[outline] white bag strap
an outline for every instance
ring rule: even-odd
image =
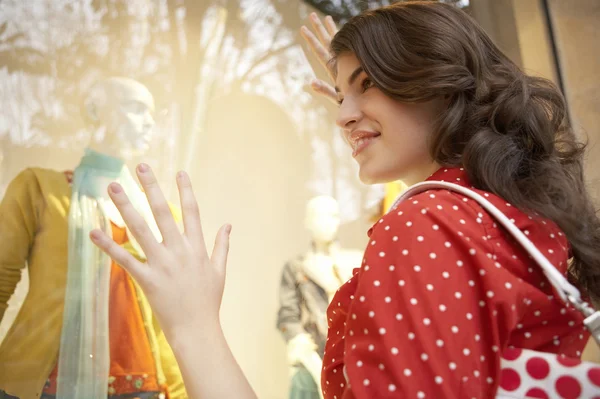
[[[543,272],[557,293],[567,305],[571,305],[581,312],[585,318],[584,323],[586,327],[590,332],[600,347],[600,311],[596,311],[582,300],[580,292],[576,287],[569,283],[565,276],[556,269],[552,264],[537,248],[527,237],[524,233],[511,222],[507,216],[483,196],[468,188],[454,183],[439,181],[426,181],[414,185],[402,193],[390,209],[395,209],[399,203],[416,194],[432,189],[445,189],[457,192],[476,201],[480,205],[500,223],[523,247],[526,251],[536,262],[541,268]]]

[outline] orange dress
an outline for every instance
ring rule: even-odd
[[[155,394],[149,397],[167,397],[167,390],[158,383],[155,365],[139,305],[135,287],[128,273],[112,260],[110,282],[109,313],[109,325],[110,375],[108,383],[108,392],[111,397],[118,397],[123,394],[130,398],[133,393],[147,398],[149,394]],[[56,394],[58,366],[56,366],[49,377],[43,391],[42,398],[53,398]],[[113,237],[116,242],[121,245],[125,244],[128,240],[126,229],[112,224]]]

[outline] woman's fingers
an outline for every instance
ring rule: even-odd
[[[317,57],[319,61],[325,68],[331,79],[335,81],[335,78],[329,64],[331,58],[331,54],[329,50],[332,38],[338,31],[336,24],[331,16],[326,16],[323,23],[316,13],[311,13],[310,17],[311,23],[317,33],[318,37],[309,29],[305,26],[301,26],[301,34],[309,45],[312,51]],[[333,86],[317,79],[312,82],[312,89],[316,92],[323,95],[335,103],[337,103],[337,94]]]
[[[168,245],[178,243],[181,239],[181,234],[176,224],[170,208],[154,174],[150,167],[146,164],[141,163],[136,169],[137,174],[148,200],[158,227],[163,237],[163,241]]]
[[[328,69],[328,63],[330,59],[330,54],[328,50],[319,40],[307,27],[303,26],[301,29],[301,33],[304,38],[310,46],[311,50],[317,57],[319,61],[324,67]]]
[[[328,31],[323,24],[317,14],[313,12],[310,16],[311,23],[316,32],[319,37],[320,42],[327,48],[328,48],[331,42],[331,37]]]
[[[183,222],[186,236],[196,245],[200,245],[206,247],[203,234],[199,207],[192,187],[190,178],[186,172],[180,171],[177,175],[177,184],[179,192],[183,218]]]
[[[326,16],[324,20],[325,24],[325,27],[332,38],[334,37],[338,30],[337,26],[336,26],[335,22],[331,16]]]
[[[117,183],[110,183],[108,191],[110,197],[132,233],[134,237],[148,256],[152,253],[157,253],[160,246],[146,222],[140,214],[135,209],[124,192],[122,187]]]
[[[338,104],[338,96],[333,86],[319,79],[316,79],[311,82],[311,88],[316,92],[323,95],[329,99],[336,104]]]
[[[90,232],[90,237],[93,242],[97,246],[110,257],[129,272],[136,281],[143,282],[145,278],[146,271],[144,265],[132,256],[133,255],[119,245],[113,240],[106,235],[103,231],[97,229]]]
[[[219,230],[215,239],[215,243],[212,254],[211,259],[212,263],[217,266],[218,270],[222,271],[226,268],[228,254],[229,250],[229,239],[231,231],[231,225],[225,225]]]

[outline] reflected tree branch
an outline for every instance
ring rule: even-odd
[[[330,15],[338,23],[342,24],[354,16],[366,10],[377,8],[406,0],[340,0],[336,1],[330,0],[305,0],[303,1],[313,7],[324,15]],[[451,4],[460,8],[468,8],[469,4],[469,0],[437,0],[440,2]]]
[[[299,45],[296,43],[291,43],[281,47],[264,54],[258,59],[256,61],[253,65],[246,70],[246,71],[239,79],[240,82],[244,82],[251,74],[254,70],[266,61],[271,58],[276,57],[288,50]]]

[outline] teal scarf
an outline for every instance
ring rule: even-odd
[[[108,181],[119,181],[132,203],[147,221],[158,238],[159,234],[146,199],[122,160],[87,149],[79,165],[74,171],[71,201],[68,222],[68,266],[63,319],[58,366],[57,399],[107,399],[110,361],[108,316],[109,312],[109,292],[111,268],[110,258],[96,247],[89,238],[89,233],[94,229],[102,229],[112,238],[112,231],[110,222],[104,210],[107,205],[106,193]],[[129,233],[130,240],[139,253],[143,254],[136,242],[132,240]]]

